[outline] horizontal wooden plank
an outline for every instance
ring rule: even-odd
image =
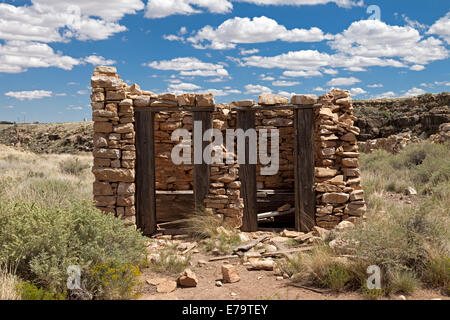
[[[272,217],[276,217],[288,215],[292,214],[295,212],[295,208],[293,208],[286,211],[281,212],[275,211],[267,212],[258,214],[258,220],[266,219]]]
[[[187,190],[173,191],[157,190],[156,193],[158,195],[193,195],[194,193],[194,191],[192,190]]]
[[[274,110],[280,110],[285,109],[289,110],[302,109],[321,108],[322,104],[315,104],[313,105],[278,105],[268,106],[256,105],[252,107],[231,107],[232,112],[233,111],[255,111]]]
[[[206,112],[204,111],[212,112],[216,111],[216,107],[135,107],[134,110],[136,112],[177,112],[181,111],[198,112]]]

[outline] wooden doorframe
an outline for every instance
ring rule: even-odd
[[[212,112],[216,111],[215,107],[178,107],[170,108],[160,107],[156,108],[150,107],[135,107],[135,114],[136,146],[136,164],[135,168],[136,182],[136,224],[143,234],[149,236],[153,234],[157,231],[156,200],[155,148],[154,135],[154,115],[158,112],[173,112],[188,111],[193,113],[193,119],[202,122],[202,137],[205,131],[212,128]],[[204,161],[202,156],[202,164],[194,164],[193,176],[195,208],[199,210],[203,207],[204,200],[207,195],[209,190],[210,172],[210,167]],[[211,142],[203,141],[201,152]]]
[[[295,153],[294,175],[295,181],[295,230],[309,233],[315,225],[315,212],[316,198],[314,185],[315,181],[314,171],[315,167],[314,160],[314,109],[321,107],[320,103],[315,105],[294,105],[262,106],[258,105],[250,108],[246,107],[233,107],[232,110],[237,111],[237,129],[242,129],[245,131],[251,128],[255,128],[255,111],[291,109],[294,113]],[[246,160],[246,164],[240,164],[241,197],[244,199],[244,207],[241,231],[254,232],[258,231],[257,213],[257,204],[256,165],[248,164]],[[246,140],[246,157],[248,160],[248,143]]]

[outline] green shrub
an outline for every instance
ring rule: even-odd
[[[17,289],[21,295],[21,300],[65,300],[65,294],[61,293],[57,293],[53,291],[44,289],[45,288],[39,288],[28,281],[18,284]]]
[[[83,163],[77,158],[73,159],[70,159],[62,161],[59,164],[61,172],[68,174],[77,176],[81,174],[84,170],[90,167],[90,165],[86,163]]]
[[[284,272],[291,276],[292,281],[314,286],[331,289],[336,292],[340,292],[346,289],[354,286],[354,284],[360,282],[360,274],[358,268],[346,260],[335,256],[334,252],[328,247],[324,245],[315,247],[311,252],[283,259],[277,263],[278,267]]]
[[[142,283],[137,279],[141,274],[138,266],[127,264],[118,264],[113,263],[109,264],[97,264],[93,266],[89,272],[89,278],[91,282],[90,286],[93,294],[97,299],[102,299],[113,300],[138,298],[138,295],[134,292]]]
[[[420,282],[414,273],[410,271],[404,270],[393,271],[388,277],[389,279],[389,283],[388,292],[391,294],[403,293],[404,294],[410,295],[420,287]]]
[[[384,296],[385,295],[385,291],[382,289],[369,289],[365,286],[364,286],[361,291],[362,295],[367,299],[372,300],[376,300]]]
[[[406,187],[413,186],[422,194],[434,194],[444,197],[448,196],[450,191],[450,159],[449,155],[450,149],[450,143],[442,144],[433,144],[430,142],[427,141],[419,143],[411,144],[397,154],[391,154],[383,150],[376,150],[369,154],[361,154],[361,168],[363,175],[363,182],[365,190],[370,194],[375,191],[387,191],[399,193],[403,193]]]
[[[342,264],[334,263],[329,266],[324,278],[323,277],[323,282],[326,287],[336,292],[340,292],[343,291],[347,284],[351,279],[351,274]]]
[[[450,295],[450,257],[442,255],[440,256],[432,257],[429,262],[427,266],[426,278],[426,282],[434,287],[442,288],[442,293],[446,295]]]
[[[87,202],[71,204],[66,210],[42,208],[32,205],[0,202],[0,264],[17,265],[17,275],[24,280],[30,280],[36,285],[45,289],[53,289],[60,294],[66,290],[67,268],[71,265],[80,266],[82,281],[86,290],[92,291],[88,284],[95,282],[91,279],[90,271],[92,267],[99,264],[113,265],[123,265],[127,264],[138,265],[143,259],[146,253],[145,238],[130,227],[126,227],[122,221],[111,215],[107,215],[94,208],[91,203]]]

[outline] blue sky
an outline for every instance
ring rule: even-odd
[[[96,65],[114,65],[123,79],[130,84],[137,83],[144,89],[158,93],[169,92],[214,92],[218,103],[257,97],[260,93],[273,93],[289,96],[293,93],[314,93],[320,96],[333,86],[351,90],[354,99],[407,96],[429,92],[450,91],[449,68],[450,20],[449,2],[444,0],[399,0],[395,1],[347,0],[107,0],[34,0],[30,1],[0,1],[0,120],[54,122],[80,121],[91,116],[89,93],[90,77]],[[374,5],[379,9],[368,12],[368,8]]]

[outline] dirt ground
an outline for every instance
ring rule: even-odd
[[[192,256],[190,269],[195,273],[198,280],[198,285],[194,288],[182,288],[178,287],[174,292],[166,294],[156,292],[156,287],[147,283],[146,280],[158,278],[166,278],[170,280],[176,280],[176,277],[156,273],[148,269],[143,270],[141,278],[143,282],[142,294],[140,295],[139,300],[361,300],[366,298],[357,292],[348,292],[337,294],[329,291],[316,288],[307,289],[294,286],[290,279],[277,280],[277,277],[273,271],[250,271],[236,259],[209,262],[205,265],[199,265],[197,261],[202,260],[208,261],[212,256],[207,256],[202,253],[197,253]],[[220,287],[216,286],[216,280],[222,280],[221,265],[227,262],[237,266],[240,278],[240,281],[235,283],[225,283]],[[412,295],[405,298],[408,300],[427,300],[438,299],[447,300],[450,298],[440,295],[438,291],[428,290],[419,290]],[[382,299],[402,300],[399,295]]]

